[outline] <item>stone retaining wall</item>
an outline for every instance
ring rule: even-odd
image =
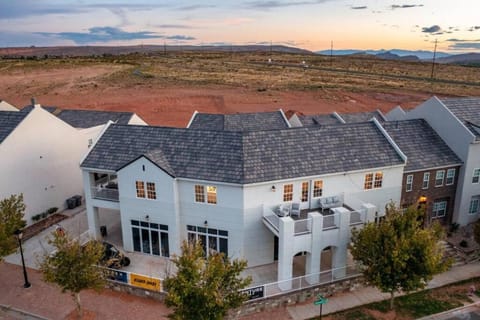
[[[158,292],[147,290],[142,288],[136,287],[121,283],[122,282],[111,281],[107,281],[107,287],[114,291],[121,292],[123,292],[137,296],[144,297],[148,297],[153,299],[158,300],[163,302],[165,297],[166,293],[162,292]]]
[[[241,307],[232,312],[229,318],[233,319],[239,316],[243,316],[267,310],[271,310],[279,307],[295,305],[298,303],[304,303],[320,294],[326,297],[328,297],[336,293],[349,291],[353,291],[365,285],[364,277],[360,275],[353,278],[338,281],[333,283],[325,284],[295,292],[292,292],[269,298],[248,302]]]
[[[360,275],[356,277],[314,287],[298,291],[288,293],[268,298],[247,302],[241,307],[231,312],[230,317],[232,319],[267,310],[271,310],[279,307],[295,305],[298,303],[304,303],[320,294],[327,297],[340,292],[353,291],[364,286],[365,282],[363,277]],[[166,293],[162,292],[156,292],[113,281],[107,281],[107,287],[118,292],[123,292],[137,296],[144,297],[148,297],[163,302],[165,297]]]

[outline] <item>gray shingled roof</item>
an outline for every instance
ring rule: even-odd
[[[334,124],[341,124],[342,122],[336,117],[332,114],[321,114],[317,115],[298,115],[298,117],[303,126],[325,125]]]
[[[105,111],[83,110],[63,110],[58,113],[56,111],[52,112],[59,118],[65,122],[76,128],[88,128],[93,127],[107,123],[108,121],[112,121],[119,124],[128,124],[133,115],[133,112],[121,112]]]
[[[107,129],[81,165],[84,168],[116,171],[143,155],[173,176],[178,177],[212,181],[246,184],[308,176],[375,168],[404,164],[402,159],[381,133],[374,123],[363,123],[329,126],[298,128],[283,130],[253,131],[243,132],[196,130],[164,127],[112,125]]]
[[[75,109],[61,109],[54,106],[42,106],[42,108],[53,114],[73,127],[82,129],[89,128],[105,124],[110,121],[120,124],[128,124],[134,113],[130,112],[104,111]],[[31,105],[23,108],[22,111],[27,111],[33,109]]]
[[[372,118],[376,118],[379,122],[381,122],[385,121],[385,119],[381,113],[377,110],[376,111],[370,112],[345,113],[340,114],[340,115],[345,122],[348,123],[365,122],[371,120]]]
[[[402,151],[407,157],[407,164],[404,170],[407,172],[439,167],[444,167],[461,164],[462,162],[425,120],[420,119],[385,122],[382,125]]]
[[[245,113],[231,114],[218,114],[196,113],[188,129],[214,130],[237,131],[253,131],[264,130],[285,129],[289,127],[286,120],[280,111],[274,112]]]
[[[441,99],[441,101],[462,123],[476,136],[476,140],[480,140],[480,97],[470,97],[468,98],[457,98]]]
[[[14,131],[15,129],[20,123],[29,113],[29,111],[21,112],[23,111],[0,111],[0,144],[4,141],[10,133]]]

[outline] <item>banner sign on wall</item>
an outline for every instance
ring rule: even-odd
[[[131,273],[130,276],[130,285],[134,286],[139,287],[153,291],[161,291],[161,280],[159,279],[148,277],[133,273]]]

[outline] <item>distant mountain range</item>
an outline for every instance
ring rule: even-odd
[[[395,49],[387,50],[383,49],[379,50],[363,50],[347,49],[345,50],[333,50],[333,55],[346,55],[359,54],[376,55],[380,55],[388,53],[391,54],[396,55],[400,57],[409,56],[414,56],[418,57],[418,59],[422,60],[433,59],[433,51],[417,50],[411,50]],[[436,56],[437,58],[444,57],[448,57],[452,55],[445,52],[441,52],[437,51]],[[315,53],[326,55],[330,55],[330,50],[324,50],[318,51]]]
[[[271,52],[269,51],[302,54],[312,54],[312,52],[303,49],[281,45],[228,45],[203,45],[199,46],[189,45],[143,45],[121,46],[67,46],[45,47],[38,47],[34,46],[28,47],[0,48],[0,56],[16,58],[21,57],[41,57],[45,56],[60,57],[92,56],[101,55],[117,55],[135,53],[139,53],[160,54],[164,52],[187,51],[218,52]]]
[[[395,60],[411,61],[432,60],[434,52],[432,51],[418,50],[405,50],[399,49],[383,50],[385,49],[377,50],[363,50],[348,49],[344,50],[333,50],[332,55],[354,55],[359,56],[363,55],[370,56],[374,56],[382,59]],[[468,64],[480,64],[480,53],[452,54],[436,51],[436,62],[441,63]],[[325,55],[331,55],[331,50],[321,50],[314,53]]]

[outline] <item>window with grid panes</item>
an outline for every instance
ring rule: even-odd
[[[205,202],[205,197],[204,186],[202,185],[195,185],[195,202]]]
[[[292,201],[293,199],[293,184],[287,184],[285,185],[284,186],[283,201],[285,202]]]
[[[314,184],[313,197],[321,197],[323,193],[323,181],[321,180],[318,180],[314,181]]]
[[[156,199],[156,192],[155,183],[151,182],[147,182],[147,198],[150,199]]]
[[[145,198],[145,189],[144,182],[142,181],[136,181],[136,194],[138,198]]]

